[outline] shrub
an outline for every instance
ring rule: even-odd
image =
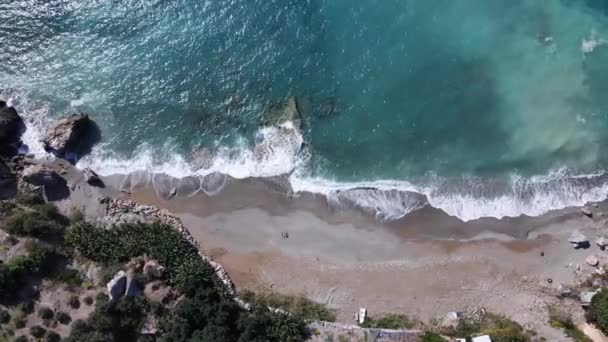
[[[587,315],[587,319],[592,322],[596,324],[604,333],[608,333],[608,290],[602,289],[600,292],[593,296]]]
[[[420,342],[446,342],[446,340],[438,334],[430,332],[425,332],[425,334],[421,336]]]
[[[45,337],[44,338],[45,342],[57,342],[61,341],[61,336],[55,332],[53,331],[48,331]]]
[[[35,326],[30,327],[30,335],[37,338],[41,338],[45,335],[46,331],[47,330],[42,327],[37,325]]]
[[[26,336],[22,335],[21,335],[17,337],[16,337],[14,341],[15,342],[28,342],[28,340]]]
[[[0,299],[5,299],[15,294],[23,285],[27,276],[38,274],[42,270],[47,270],[46,264],[51,254],[49,250],[43,246],[35,244],[29,247],[29,254],[21,256],[14,257],[6,263],[0,265]]]
[[[71,321],[71,317],[68,313],[62,312],[58,312],[56,316],[57,321],[62,324],[64,325],[68,325]]]
[[[553,307],[549,309],[549,322],[551,326],[559,329],[563,329],[565,334],[569,337],[576,342],[592,342],[581,330],[577,328],[572,319],[569,313],[568,313],[557,308]]]
[[[86,296],[85,298],[84,296],[83,302],[88,306],[92,305],[94,301],[94,299],[90,296]]]
[[[82,285],[83,281],[79,271],[75,269],[71,268],[65,268],[52,276],[52,280],[63,283],[70,287],[79,287]]]
[[[43,319],[52,319],[54,315],[54,314],[53,310],[47,307],[41,307],[38,311],[38,316]]]
[[[7,310],[0,309],[0,324],[6,324],[10,322],[10,315]]]
[[[2,228],[8,233],[19,236],[40,237],[47,237],[52,235],[61,234],[69,222],[64,216],[60,214],[56,206],[46,203],[32,206],[31,208],[22,208],[13,210],[2,222]]]
[[[76,309],[80,308],[80,301],[77,295],[71,295],[68,300],[68,305],[74,309]]]
[[[19,318],[14,320],[13,323],[16,329],[21,329],[25,327],[26,323],[24,319]]]
[[[68,218],[71,224],[75,224],[79,223],[84,222],[85,218],[85,216],[83,212],[80,209],[76,208],[72,208],[69,213]]]
[[[394,329],[410,329],[417,323],[406,315],[400,314],[388,314],[382,316],[378,318],[368,317],[361,326],[367,328]]]
[[[531,340],[531,337],[534,333],[523,329],[521,325],[503,316],[490,313],[487,313],[478,319],[473,319],[465,317],[460,319],[455,329],[448,334],[460,338],[465,338],[469,339],[474,336],[481,335],[489,335],[493,342],[527,342]]]
[[[329,309],[325,305],[317,303],[308,299],[303,296],[291,296],[274,293],[257,294],[250,291],[244,291],[240,293],[240,297],[246,302],[257,305],[281,309],[305,320],[310,320],[335,321],[336,317],[335,310]]]

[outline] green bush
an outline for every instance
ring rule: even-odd
[[[70,287],[79,287],[83,284],[83,280],[79,271],[75,269],[71,268],[65,268],[50,277],[57,282],[63,283]]]
[[[4,264],[0,264],[0,300],[3,300],[14,295],[23,286],[26,277],[39,274],[43,271],[48,269],[47,263],[51,254],[49,249],[41,245],[33,245],[29,246],[29,254],[21,256],[14,257]]]
[[[45,342],[57,342],[61,341],[61,336],[55,332],[53,331],[48,331],[44,339]]]
[[[37,338],[41,338],[45,335],[46,331],[47,330],[42,327],[37,325],[35,326],[30,327],[30,335]]]
[[[28,340],[26,336],[22,335],[19,336],[14,339],[14,342],[28,342]]]
[[[65,228],[69,224],[69,220],[63,216],[53,204],[46,203],[34,205],[29,208],[22,208],[14,209],[6,218],[2,220],[1,225],[2,229],[11,234],[19,236],[39,237],[46,237],[61,234]]]
[[[0,324],[6,324],[10,322],[10,315],[7,310],[0,309]]]
[[[575,342],[592,342],[592,340],[585,335],[581,330],[577,328],[572,319],[570,314],[555,307],[551,307],[553,308],[549,308],[549,322],[551,326],[559,329],[563,329],[565,334],[569,337]]]
[[[88,306],[92,305],[94,303],[94,299],[90,296],[86,296],[85,298],[84,296],[83,302]]]
[[[38,311],[38,316],[44,320],[51,319],[54,317],[54,313],[53,310],[47,307],[41,307]]]
[[[388,314],[378,317],[380,318],[367,317],[364,323],[361,324],[362,327],[367,328],[393,329],[410,329],[414,327],[416,323],[414,320],[410,319],[407,315],[399,314]]]
[[[80,301],[77,295],[71,295],[68,299],[68,305],[74,309],[76,309],[80,308]]]
[[[490,313],[487,313],[478,319],[461,318],[454,330],[445,334],[452,336],[467,339],[480,335],[489,335],[493,342],[529,342],[534,333],[523,329],[521,325],[503,316]]]
[[[332,322],[336,320],[335,310],[329,309],[324,305],[310,300],[303,296],[291,296],[274,293],[255,293],[247,290],[240,293],[240,298],[248,303],[257,305],[280,309],[297,316],[305,320],[329,321]]]
[[[444,338],[437,334],[432,332],[425,332],[425,334],[421,336],[420,342],[446,342],[446,340]]]
[[[56,316],[56,320],[60,323],[64,325],[68,325],[71,321],[71,317],[68,313],[62,312],[58,312]]]
[[[593,297],[591,301],[590,307],[587,313],[587,319],[591,322],[596,324],[604,333],[608,333],[608,290],[603,289]]]

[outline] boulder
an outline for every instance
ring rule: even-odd
[[[46,133],[42,141],[46,150],[54,154],[59,157],[75,162],[83,155],[89,152],[92,147],[100,138],[99,129],[87,115],[81,114],[74,114],[70,116],[62,118],[51,127]]]
[[[563,285],[559,285],[558,290],[559,297],[563,298],[567,298],[568,297],[572,294],[572,290],[570,288]]]
[[[298,109],[297,99],[294,97],[290,97],[284,101],[277,103],[273,104],[268,111],[268,115],[271,125],[281,125],[290,122],[297,128],[301,127],[300,126],[300,122],[301,118],[300,113]]]
[[[52,169],[48,167],[41,165],[33,165],[28,167],[23,171],[22,176],[22,180],[28,183],[38,186],[43,186],[56,185],[60,183],[63,179]]]
[[[7,165],[0,159],[0,200],[8,199],[14,197],[17,193],[17,183],[16,178],[11,171]]]
[[[110,301],[113,301],[119,298],[125,294],[126,287],[127,283],[127,277],[124,271],[121,270],[116,274],[111,281],[107,283],[106,287],[108,296]]]
[[[599,259],[595,256],[593,255],[586,257],[585,262],[589,265],[595,267],[599,265]]]
[[[143,268],[143,273],[147,276],[151,278],[160,278],[164,275],[165,268],[156,261],[154,260],[150,260],[145,263],[145,264]]]
[[[15,154],[20,144],[20,137],[24,129],[24,124],[22,119],[14,108],[7,105],[5,101],[0,101],[0,153],[7,156]]]
[[[126,285],[124,295],[128,297],[133,297],[138,296],[141,292],[140,286],[136,278],[131,274],[129,274],[126,279]]]
[[[89,168],[85,168],[82,172],[85,180],[87,183],[93,186],[100,187],[104,187],[104,182],[103,182],[98,174]]]
[[[590,244],[586,236],[579,231],[580,230],[575,230],[570,236],[568,240],[575,248],[588,248]]]
[[[603,251],[608,245],[608,238],[602,235],[603,236],[598,237],[597,241],[596,239],[596,243]]]
[[[586,216],[590,218],[594,215],[593,214],[590,208],[588,207],[584,207],[582,208],[581,209],[581,213]]]

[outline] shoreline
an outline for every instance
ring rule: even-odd
[[[533,218],[485,219],[465,223],[432,208],[423,209],[404,219],[388,223],[379,222],[355,209],[337,210],[311,193],[296,197],[267,188],[264,182],[250,180],[231,184],[212,196],[202,194],[186,197],[162,198],[151,186],[142,186],[127,196],[134,201],[168,210],[181,220],[192,236],[214,260],[224,266],[238,290],[270,291],[293,295],[302,295],[337,309],[339,322],[350,322],[358,307],[365,307],[372,313],[403,312],[428,321],[452,311],[473,311],[482,307],[517,319],[521,324],[557,341],[564,335],[548,325],[547,312],[537,306],[559,305],[569,307],[579,321],[583,312],[575,300],[558,300],[559,286],[573,287],[595,268],[585,265],[585,257],[596,254],[604,263],[608,258],[593,244],[589,250],[575,250],[567,241],[571,232],[578,228],[594,242],[596,235],[604,233],[606,218],[598,214],[607,208],[604,202],[593,208],[594,218],[585,217],[578,208],[569,208]]]

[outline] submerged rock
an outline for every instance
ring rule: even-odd
[[[89,152],[92,147],[99,139],[99,131],[97,127],[88,115],[80,114],[75,114],[61,119],[52,126],[47,132],[42,141],[46,150],[54,154],[59,157],[65,157],[75,162],[81,156]]]
[[[300,122],[301,118],[300,113],[298,107],[297,100],[295,97],[291,97],[286,100],[272,105],[268,111],[268,115],[271,125],[279,125],[291,122],[296,128],[300,128]]]
[[[579,231],[580,230],[575,230],[570,236],[568,240],[575,248],[588,248],[590,244],[586,236]]]
[[[7,156],[14,155],[17,151],[20,144],[20,138],[24,128],[24,124],[22,119],[14,108],[7,105],[5,101],[0,101],[0,154]]]

